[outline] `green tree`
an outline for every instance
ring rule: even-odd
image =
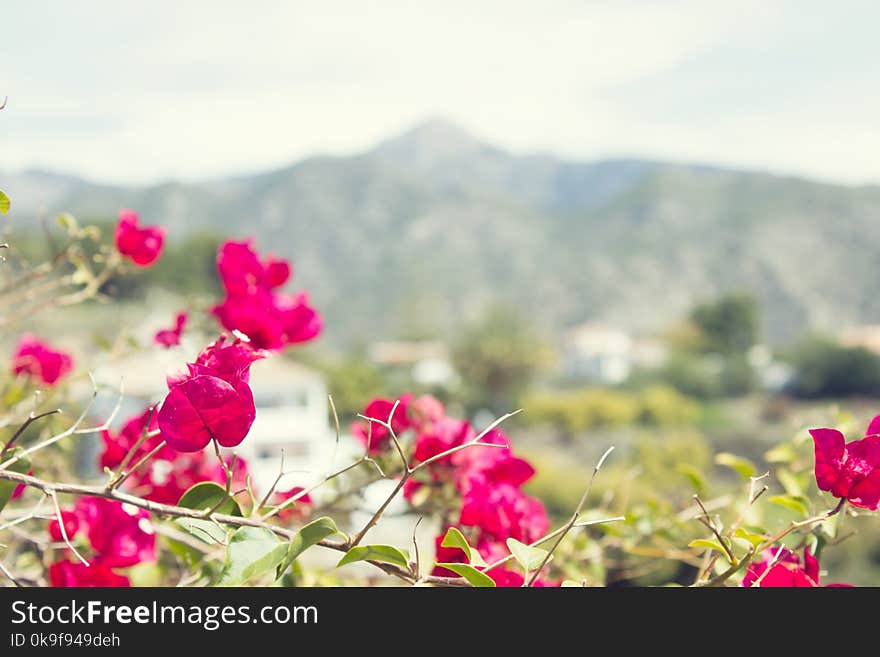
[[[747,294],[736,293],[726,295],[712,302],[700,304],[692,311],[690,319],[699,330],[701,335],[700,345],[703,351],[711,353],[718,353],[726,356],[744,353],[757,342],[759,335],[759,313],[758,306],[754,298]]]
[[[529,323],[513,309],[503,306],[493,306],[477,321],[466,327],[453,345],[453,364],[462,378],[468,407],[485,406],[497,414],[511,410],[515,400],[530,384],[538,371],[549,363],[551,356],[549,348]]]
[[[329,391],[341,420],[353,420],[357,413],[362,411],[371,399],[388,395],[388,387],[381,371],[364,357],[358,355],[354,355],[337,362],[327,363],[318,363],[314,365],[325,374]]]
[[[880,357],[862,347],[844,347],[828,339],[819,337],[810,337],[797,344],[788,355],[795,372],[788,389],[795,395],[808,398],[839,397],[861,395],[875,395],[880,393]]]

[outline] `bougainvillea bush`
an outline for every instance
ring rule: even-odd
[[[305,292],[285,292],[293,271],[289,262],[261,251],[252,239],[228,239],[216,251],[216,272],[225,295],[208,308],[181,311],[141,350],[178,350],[183,338],[197,341],[202,349],[167,372],[165,395],[126,417],[118,417],[121,402],[107,417],[97,417],[90,402],[69,394],[72,383],[89,380],[89,362],[64,348],[66,333],[36,335],[27,324],[39,313],[103,300],[107,281],[161,261],[166,232],[128,209],[122,210],[112,238],[63,215],[64,239],[44,262],[28,263],[4,243],[1,324],[15,340],[4,367],[0,420],[0,565],[5,583],[23,586],[248,585],[380,584],[461,587],[548,587],[640,583],[639,573],[660,569],[666,578],[650,583],[694,586],[807,587],[844,585],[821,565],[826,554],[851,535],[843,527],[856,516],[875,515],[880,501],[880,416],[870,423],[864,436],[849,441],[839,428],[811,428],[766,453],[767,473],[735,454],[717,454],[716,461],[741,481],[715,483],[690,463],[675,463],[675,476],[685,473],[679,492],[665,503],[620,493],[619,470],[602,467],[616,458],[612,445],[603,446],[580,485],[579,501],[561,517],[551,517],[542,501],[529,492],[537,469],[516,447],[515,431],[508,428],[512,412],[482,427],[454,414],[435,397],[402,392],[395,398],[363,399],[363,410],[348,431],[359,444],[359,456],[309,486],[256,490],[245,460],[235,452],[246,441],[259,410],[253,396],[251,366],[258,360],[287,357],[322,333],[323,319]],[[390,509],[403,507],[413,532],[393,545],[370,540]],[[363,488],[381,480],[387,483],[388,496],[368,510],[365,523],[336,501],[357,498]],[[93,470],[104,473],[99,480],[77,478],[72,464],[86,435],[100,443]],[[433,550],[418,550],[420,528],[431,533]],[[307,553],[332,555],[332,559],[310,560]]]

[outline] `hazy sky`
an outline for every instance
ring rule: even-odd
[[[880,2],[810,0],[583,1],[302,2],[148,1],[4,2],[0,27],[0,96],[9,95],[9,105],[0,115],[0,170],[39,165],[108,181],[145,182],[174,177],[192,179],[259,170],[288,163],[311,153],[354,153],[429,117],[449,117],[479,137],[516,152],[546,150],[579,159],[634,155],[752,167],[852,183],[880,181]]]

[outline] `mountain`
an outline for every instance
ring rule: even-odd
[[[141,188],[102,185],[69,176],[37,171],[0,175],[0,183],[13,200],[12,222],[31,226],[37,210],[70,211],[83,218],[112,217],[119,207],[135,207],[148,222],[166,224],[171,240],[201,228],[232,236],[256,235],[259,247],[294,259],[297,288],[309,289],[315,304],[327,314],[330,341],[366,341],[428,330],[447,334],[494,300],[513,305],[550,333],[584,319],[601,319],[638,332],[656,331],[683,315],[693,303],[733,289],[751,291],[762,302],[767,338],[778,343],[810,330],[835,330],[846,325],[880,322],[880,297],[872,287],[880,277],[880,186],[846,187],[759,172],[631,159],[571,162],[546,154],[518,156],[480,141],[453,124],[434,120],[350,157],[315,156],[281,169],[255,175],[187,184],[173,182]]]

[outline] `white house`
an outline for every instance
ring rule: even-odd
[[[632,339],[628,333],[596,322],[587,322],[567,330],[563,337],[562,350],[563,366],[568,376],[607,383],[620,383],[629,376],[631,369],[630,355],[632,348]]]
[[[257,489],[267,490],[280,472],[282,453],[284,457],[284,470],[289,473],[279,482],[279,488],[284,489],[296,485],[308,485],[316,482],[332,468],[331,460],[334,455],[335,433],[331,428],[329,419],[328,390],[321,374],[294,361],[279,356],[253,363],[250,380],[257,411],[256,418],[247,438],[235,451],[247,460]],[[339,458],[344,457],[343,450],[350,445],[344,443],[340,448]]]
[[[407,370],[413,381],[421,385],[449,386],[457,381],[457,375],[451,361],[448,345],[442,342],[430,340],[420,341],[382,341],[373,343],[369,349],[369,358],[376,365]]]
[[[654,368],[659,367],[665,362],[667,355],[666,346],[658,339],[647,337],[634,337],[625,331],[596,322],[586,322],[566,330],[562,340],[562,357],[564,370],[567,375],[576,378],[610,384],[620,383],[627,379],[635,367]]]

